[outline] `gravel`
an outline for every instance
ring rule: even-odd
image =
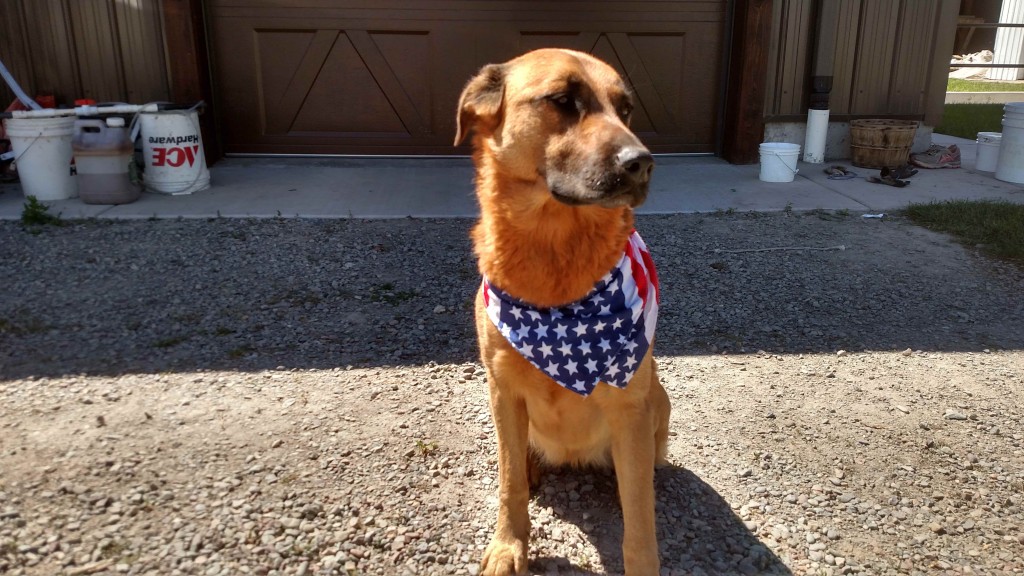
[[[496,461],[482,368],[476,361],[471,302],[478,282],[464,220],[219,220],[86,221],[29,229],[8,221],[0,227],[0,574],[345,574],[475,574],[496,514]],[[643,216],[636,223],[658,262],[663,294],[656,355],[674,409],[669,460],[656,476],[663,574],[1019,574],[1024,572],[1024,437],[1024,273],[896,218],[876,221],[844,213],[804,213]],[[546,475],[531,501],[533,574],[621,573],[621,520],[613,473],[601,470],[555,470]]]

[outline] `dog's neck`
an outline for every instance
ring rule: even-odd
[[[595,206],[568,206],[553,198],[542,179],[531,182],[507,178],[493,172],[489,182],[478,182],[478,194],[482,216],[472,235],[482,274],[494,285],[514,297],[537,307],[555,307],[575,302],[588,294],[594,286],[620,259],[633,225],[633,212],[629,207],[607,208]]]

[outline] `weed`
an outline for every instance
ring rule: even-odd
[[[26,226],[40,226],[49,225],[62,226],[59,214],[55,216],[49,213],[49,207],[42,203],[34,196],[29,195],[24,203],[21,218],[22,224]]]
[[[0,334],[24,335],[42,333],[48,330],[48,326],[44,322],[24,311],[15,311],[14,316],[7,318],[0,318]]]
[[[115,540],[111,540],[102,546],[101,551],[101,557],[107,559],[120,558],[125,550],[127,549],[126,545]]]
[[[247,356],[255,351],[255,348],[247,345],[244,345],[233,349],[228,353],[231,358],[241,358]]]
[[[371,288],[370,300],[373,302],[381,302],[394,305],[411,300],[419,296],[415,291],[397,291],[393,283],[388,282]]]
[[[788,202],[784,208],[783,211],[786,215],[792,215],[793,211],[793,207],[792,202]]]
[[[161,348],[169,348],[177,345],[185,341],[187,337],[181,336],[175,336],[158,340],[154,343],[154,347]]]
[[[424,458],[434,453],[438,450],[439,446],[435,441],[416,440],[416,449]]]

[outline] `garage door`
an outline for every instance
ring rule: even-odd
[[[208,0],[215,66],[215,91],[227,153],[316,154],[450,154],[465,151],[452,148],[456,101],[465,82],[483,64],[505,60],[536,47],[565,47],[590,52],[612,64],[629,80],[639,100],[633,126],[655,152],[714,152],[721,87],[726,1],[680,1],[338,0]]]

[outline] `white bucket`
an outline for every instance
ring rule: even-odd
[[[148,191],[173,195],[188,194],[206,189],[210,186],[210,177],[205,158],[197,112],[193,110],[173,110],[167,111],[139,113],[145,163],[144,181]]]
[[[1003,181],[1015,183],[1024,183],[1024,102],[1005,103],[1002,124],[1002,135],[995,174],[995,178]]]
[[[5,129],[12,146],[18,173],[24,196],[32,196],[41,201],[52,201],[72,198],[78,196],[78,184],[72,169],[72,140],[75,117],[7,119],[3,120]]]
[[[975,169],[980,171],[993,172],[996,170],[1000,146],[1001,137],[1001,133],[995,132],[979,132],[977,135],[977,148]]]
[[[796,167],[801,145],[789,143],[761,143],[759,147],[760,157],[760,169],[759,180],[766,182],[792,182],[798,171]]]

